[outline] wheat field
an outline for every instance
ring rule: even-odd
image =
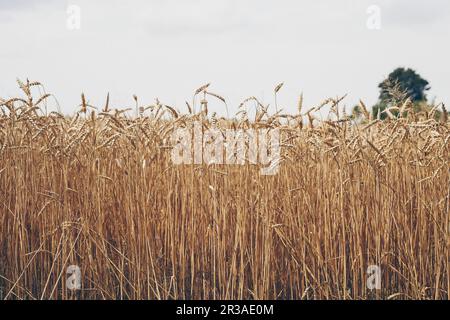
[[[19,82],[22,97],[0,100],[0,299],[387,299],[450,299],[450,229],[449,222],[450,190],[449,153],[450,123],[444,108],[441,119],[435,119],[435,113],[444,106],[431,106],[425,111],[415,112],[408,100],[391,108],[385,121],[377,120],[361,102],[362,116],[356,120],[344,112],[341,98],[328,100],[308,110],[300,99],[296,114],[272,113],[254,97],[246,99],[235,116],[223,119],[207,111],[213,103],[225,109],[225,99],[209,91],[208,85],[200,87],[182,112],[157,101],[152,105],[141,105],[136,96],[132,110],[111,109],[108,98],[104,106],[91,106],[83,94],[79,112],[70,117],[46,110],[52,96],[44,93],[40,82]],[[278,174],[261,176],[258,165],[174,165],[171,160],[171,132],[195,121],[200,121],[205,128],[232,129],[255,128],[279,129],[282,133],[281,149],[282,157]],[[79,266],[81,273],[81,291],[67,288],[67,268],[72,265]],[[367,287],[368,266],[380,266],[382,287],[373,291]],[[328,117],[320,118],[316,113],[329,107]],[[281,84],[273,94],[279,94]]]

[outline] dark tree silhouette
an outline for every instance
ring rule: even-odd
[[[386,114],[382,112],[390,105],[400,103],[408,98],[418,107],[418,105],[427,100],[426,91],[430,90],[429,82],[423,78],[412,69],[397,68],[382,82],[378,86],[380,90],[379,101],[373,108],[373,114],[377,117],[378,115],[382,119],[386,119]]]
[[[394,100],[397,98],[393,92],[392,93],[393,86],[397,86],[397,91],[403,92],[405,96],[410,98],[412,102],[420,102],[426,100],[426,91],[430,90],[429,83],[428,81],[424,79],[412,69],[398,68],[390,74],[386,80],[379,84],[380,92],[379,100],[384,102]]]

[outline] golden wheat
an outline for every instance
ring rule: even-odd
[[[251,122],[243,109],[242,119],[219,119],[195,112],[195,97],[192,106],[186,103],[189,113],[184,115],[157,100],[155,106],[140,109],[139,117],[128,118],[125,110],[110,110],[109,93],[102,113],[86,114],[89,104],[83,93],[80,113],[71,118],[41,111],[39,105],[50,96],[42,95],[33,103],[32,87],[40,83],[18,82],[26,97],[0,101],[0,298],[7,299],[373,299],[450,299],[450,245],[449,212],[450,195],[449,150],[450,126],[445,111],[440,122],[433,119],[433,112],[418,114],[405,102],[397,106],[401,112],[395,115],[388,109],[389,120],[374,120],[361,100],[364,119],[355,124],[340,108],[342,98],[330,99],[302,115],[303,94],[300,99],[296,117],[277,112],[274,116],[254,96],[245,100],[240,107],[253,100],[258,107],[255,121]],[[282,132],[282,161],[279,173],[273,176],[261,176],[257,165],[172,165],[170,154],[171,146],[170,133],[179,128],[186,128],[199,118],[205,127],[215,126],[223,133],[228,128],[279,128]],[[82,290],[70,291],[66,284],[66,271],[69,265],[78,265],[82,273]],[[382,289],[372,291],[367,288],[367,268],[371,265],[381,266]],[[312,114],[327,105],[334,115],[322,121]],[[203,105],[209,95],[225,102],[224,98],[206,91],[208,84],[195,91],[195,96],[204,92]],[[281,88],[281,84],[275,88],[275,96]],[[309,126],[303,127],[303,120],[308,120]]]

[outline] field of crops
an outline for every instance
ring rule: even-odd
[[[53,97],[42,93],[42,84],[27,82],[19,84],[23,92],[20,98],[0,100],[0,298],[13,299],[450,299],[450,171],[450,122],[445,111],[439,120],[434,115],[443,108],[442,104],[417,113],[408,100],[388,110],[388,120],[375,119],[361,102],[361,116],[356,119],[345,113],[341,99],[328,99],[318,106],[308,109],[300,99],[296,114],[272,112],[254,97],[247,98],[239,108],[239,113],[226,119],[207,111],[212,103],[225,109],[225,99],[209,91],[208,85],[198,89],[192,102],[183,107],[184,112],[156,101],[153,105],[141,105],[137,97],[132,111],[112,109],[107,98],[104,106],[91,106],[83,94],[77,115],[69,117],[46,109]],[[279,171],[272,175],[260,175],[260,164],[174,164],[171,157],[172,133],[178,128],[188,128],[194,123],[201,123],[202,129],[231,130],[261,129],[281,131]],[[81,290],[68,289],[68,266],[78,266],[81,273]],[[367,287],[369,266],[379,266],[381,289]],[[318,116],[325,109],[330,111],[327,118]]]

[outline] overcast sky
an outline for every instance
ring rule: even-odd
[[[38,80],[44,83],[48,92],[55,94],[64,112],[70,114],[77,110],[81,92],[85,92],[92,104],[103,105],[107,92],[111,93],[113,107],[119,108],[133,105],[132,95],[136,94],[144,103],[152,103],[155,97],[184,111],[184,100],[190,101],[194,90],[203,84],[212,82],[211,91],[226,97],[232,110],[236,109],[241,100],[254,95],[273,106],[273,89],[279,82],[286,82],[277,101],[289,112],[294,112],[299,93],[304,92],[306,106],[315,106],[327,97],[349,94],[345,102],[349,107],[361,98],[370,105],[376,102],[378,94],[377,84],[396,67],[401,66],[415,68],[433,87],[428,96],[450,104],[450,2],[446,0],[319,0],[311,1],[289,0],[120,0],[75,0],[71,1],[51,0],[0,0],[0,97],[12,97],[18,93],[15,78]],[[77,5],[81,10],[81,29],[70,30],[67,26],[67,7]],[[379,7],[381,14],[381,29],[375,30],[367,28],[368,20],[374,17],[374,11],[366,12],[373,4]],[[221,110],[222,106],[217,103],[212,107]]]

